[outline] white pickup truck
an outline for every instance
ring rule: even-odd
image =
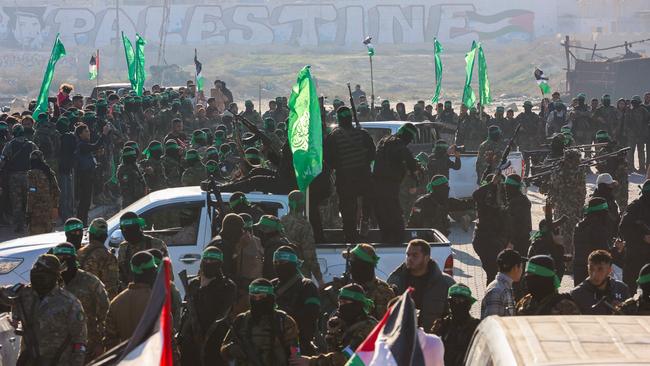
[[[145,219],[147,231],[166,242],[175,273],[186,269],[190,275],[198,272],[202,250],[211,239],[211,224],[205,192],[196,187],[173,188],[156,191],[139,200],[107,220],[109,236],[107,240],[110,247],[117,247],[123,239],[119,224],[119,218],[125,211],[133,211]],[[65,235],[62,231],[46,234],[25,237],[0,243],[0,285],[10,285],[20,282],[25,283],[29,282],[29,272],[38,255],[45,253],[51,248],[65,240]],[[326,234],[331,240],[332,244],[318,244],[317,249],[319,263],[326,281],[342,274],[345,269],[345,261],[341,255],[346,246],[339,231],[329,229]],[[405,230],[405,243],[409,238],[420,237],[430,242],[432,247],[431,258],[451,276],[453,268],[453,258],[450,244],[447,238],[436,230],[428,229]],[[405,257],[405,244],[399,245],[375,244],[380,261],[377,270],[378,277],[386,279],[393,269],[403,262]],[[288,210],[287,196],[258,193],[250,193],[246,195],[250,202],[256,203],[267,213],[280,217],[286,214]],[[231,193],[222,193],[223,201],[228,201]],[[371,242],[376,233],[371,232],[369,238]],[[177,288],[183,289],[179,281]]]
[[[457,171],[451,169],[449,178],[450,184],[450,197],[461,198],[469,198],[478,187],[476,183],[477,179],[476,166],[477,152],[467,152],[461,154],[461,169]],[[414,155],[420,152],[431,154],[434,145],[438,135],[436,131],[436,123],[430,122],[415,122],[413,123],[418,130],[418,138],[408,146]],[[376,143],[383,137],[389,134],[395,134],[401,126],[409,122],[401,121],[377,121],[375,122],[361,122],[361,127],[367,131]],[[524,162],[522,153],[518,151],[511,151],[508,158],[511,164],[508,168],[503,171],[504,176],[515,173],[521,176],[524,171]]]

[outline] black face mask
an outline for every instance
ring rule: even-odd
[[[537,276],[526,276],[526,284],[529,291],[532,296],[537,299],[541,299],[551,294],[555,291],[553,283],[553,278]]]
[[[200,270],[203,275],[207,278],[214,278],[219,277],[222,273],[222,267],[220,263],[210,263],[202,262],[200,265]]]
[[[436,148],[434,151],[434,156],[438,158],[440,158],[446,156],[447,152],[447,150],[445,149]]]
[[[454,300],[449,302],[450,311],[452,315],[452,319],[458,322],[463,322],[470,317],[471,302],[467,300]]]
[[[134,225],[132,225],[122,229],[122,233],[125,240],[131,243],[136,243],[140,241],[143,237],[143,234],[139,226]]]
[[[448,186],[444,185],[443,186],[435,187],[437,188],[433,189],[432,194],[436,199],[438,201],[442,203],[446,204],[449,196],[449,192],[450,188]]]
[[[34,289],[41,298],[50,292],[56,286],[58,278],[53,274],[41,271],[30,271],[30,279],[32,288]]]
[[[271,316],[274,310],[275,306],[275,299],[271,296],[267,296],[261,300],[250,300],[251,310],[251,314],[255,319],[259,319],[266,316]]]
[[[66,241],[72,244],[77,250],[81,248],[81,244],[83,236],[82,232],[79,234],[75,232],[70,232],[65,234],[66,236]]]
[[[650,283],[649,283],[639,286],[641,290],[641,296],[646,299],[650,299]]]
[[[154,283],[157,276],[157,270],[155,269],[147,269],[142,272],[144,273],[138,274],[134,273],[133,278],[135,283],[143,283],[148,285],[151,287]]]
[[[609,107],[611,104],[611,100],[609,99],[603,99],[602,103],[605,107]]]
[[[338,309],[338,313],[339,317],[345,321],[348,325],[353,323],[359,317],[364,314],[363,304],[356,302],[353,302],[340,305]]]
[[[275,273],[276,272],[280,281],[280,282],[284,282],[288,281],[294,277],[297,272],[295,263],[283,263],[281,264],[274,264]]]
[[[352,260],[350,266],[350,271],[353,281],[363,284],[367,283],[371,281],[375,278],[374,268],[374,264],[369,263],[358,260]]]
[[[68,284],[75,276],[77,272],[78,266],[76,258],[72,257],[71,258],[67,258],[64,263],[67,268],[65,271],[61,273],[61,275],[65,283]]]

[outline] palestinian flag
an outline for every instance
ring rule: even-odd
[[[202,75],[202,63],[198,61],[197,55],[197,51],[195,48],[194,64],[195,62],[195,74],[197,86],[197,91],[203,91],[204,85],[204,78]]]
[[[372,37],[366,37],[366,38],[363,42],[364,45],[366,45],[368,54],[370,57],[374,56],[375,52],[374,46],[371,44]]]
[[[346,364],[346,366],[398,366],[425,365],[424,357],[418,335],[416,308],[410,294],[410,289],[402,294],[400,298],[386,313],[382,319],[368,336],[361,344]]]
[[[154,283],[149,301],[137,327],[130,339],[117,346],[95,360],[90,364],[94,366],[105,365],[134,366],[150,365],[172,366],[172,343],[171,292],[170,288],[171,280],[171,263],[169,258],[165,258]]]
[[[544,76],[544,75],[543,71],[537,68],[536,68],[534,72],[534,75],[537,83],[543,95],[551,93],[551,89],[549,85],[548,84],[548,78]]]
[[[96,53],[91,56],[89,64],[89,80],[93,80],[97,78],[99,67],[99,50],[97,50]]]

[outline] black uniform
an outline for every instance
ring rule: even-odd
[[[455,157],[453,161],[450,159],[445,151],[441,156],[434,152],[429,158],[427,165],[427,174],[430,178],[436,175],[443,175],[449,179],[449,169],[457,170],[461,170],[461,161],[460,157]]]
[[[530,233],[532,229],[531,214],[531,201],[519,190],[509,190],[507,197],[507,205],[506,207],[509,220],[508,227],[509,231],[508,240],[519,253],[527,253],[530,243]]]
[[[474,200],[478,217],[478,221],[474,234],[472,245],[481,260],[482,266],[486,273],[487,283],[491,282],[495,277],[497,273],[497,256],[500,251],[505,248],[508,234],[507,231],[507,215],[506,211],[497,200],[497,189],[501,189],[496,185],[491,183],[480,187],[474,192],[472,196]]]
[[[628,286],[631,293],[635,293],[637,287],[636,280],[642,266],[650,262],[650,244],[646,243],[643,239],[645,235],[650,235],[650,194],[644,192],[641,197],[635,200],[629,204],[626,211],[623,215],[619,229],[620,234],[626,243],[626,256],[623,271],[623,280]]]
[[[182,365],[226,365],[220,354],[218,345],[223,341],[229,325],[227,321],[216,322],[228,314],[236,300],[237,290],[235,284],[227,277],[215,278],[204,287],[200,287],[200,278],[196,277],[189,282],[185,299],[187,303],[183,311],[179,336],[179,346],[182,356]]]
[[[435,321],[431,332],[440,337],[444,345],[445,350],[444,355],[444,364],[448,366],[464,365],[464,358],[475,330],[481,320],[471,317],[461,322],[453,320],[451,314],[441,319]]]
[[[591,252],[595,250],[603,250],[608,251],[611,237],[607,223],[607,212],[594,213],[586,216],[578,223],[574,232],[573,243],[574,241],[574,286],[577,286],[588,277],[588,272],[587,268],[588,262],[588,257]]]
[[[339,200],[339,210],[341,214],[346,241],[351,242],[358,242],[357,223],[357,199],[361,197],[365,200],[369,200],[372,187],[370,164],[375,158],[375,145],[367,131],[355,128],[351,127],[337,127],[325,138],[323,150],[324,159],[328,166],[336,172],[336,190]]]
[[[454,198],[442,197],[436,197],[436,193],[428,193],[419,197],[415,202],[412,208],[407,224],[407,228],[433,228],[438,230],[446,236],[450,234],[449,228],[450,224],[448,216],[450,211],[463,210],[469,209],[473,203],[471,200],[467,201]]]
[[[403,239],[404,224],[403,213],[399,200],[400,186],[407,170],[414,174],[418,165],[403,139],[397,135],[383,137],[378,144],[373,176],[375,185],[375,213],[381,233],[383,242],[396,243],[401,243]]]
[[[296,321],[299,329],[299,343],[301,347],[301,354],[306,355],[312,355],[316,354],[316,350],[312,343],[317,329],[317,322],[320,312],[320,301],[317,287],[311,280],[303,277],[298,273],[296,276],[284,283],[280,282],[279,278],[274,279],[272,283],[275,289],[276,301],[279,309],[284,311]]]

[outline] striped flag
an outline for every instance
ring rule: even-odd
[[[534,72],[534,75],[537,83],[543,95],[545,94],[549,94],[551,93],[551,89],[549,85],[548,84],[548,78],[544,76],[544,75],[543,71],[538,68],[536,68]]]
[[[415,305],[410,295],[410,289],[403,293],[398,301],[387,311],[382,319],[368,336],[361,344],[346,364],[346,366],[398,366],[425,365],[424,357],[418,334],[416,310]]]
[[[204,78],[202,75],[202,63],[198,61],[197,54],[197,49],[195,49],[194,61],[195,65],[196,72],[195,72],[197,87],[197,91],[203,91],[204,85]]]
[[[364,45],[366,45],[368,54],[370,57],[374,56],[375,52],[374,46],[372,45],[371,40],[372,42],[372,37],[366,37],[366,38],[363,42]]]
[[[89,80],[94,80],[97,78],[99,67],[99,50],[98,50],[93,54],[90,59],[89,66]]]
[[[171,292],[170,288],[171,280],[171,261],[166,257],[161,264],[162,268],[158,272],[147,306],[139,322],[130,339],[117,346],[95,360],[91,365],[100,366],[112,365],[127,366],[158,365],[163,366],[172,366],[172,343]]]

